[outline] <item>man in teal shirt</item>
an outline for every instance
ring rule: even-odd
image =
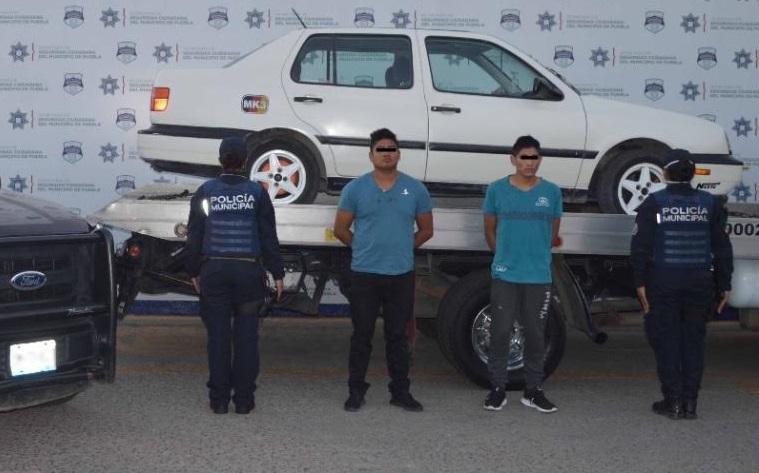
[[[349,358],[349,396],[344,405],[345,411],[358,411],[364,403],[364,397],[369,385],[365,379],[371,353],[375,322],[381,307],[384,326],[385,350],[390,381],[391,403],[408,411],[421,411],[424,407],[410,395],[409,366],[410,362],[406,326],[413,316],[414,288],[414,249],[433,237],[432,201],[423,183],[397,170],[400,152],[396,135],[384,128],[371,133],[369,157],[375,170],[351,181],[342,191],[334,226],[334,235],[352,250],[349,298],[353,328]]]
[[[562,210],[561,188],[537,175],[541,160],[539,141],[530,136],[520,136],[513,145],[510,159],[516,173],[489,184],[483,206],[485,237],[490,248],[495,254],[491,267],[492,280],[491,297],[492,319],[490,329],[490,343],[488,367],[492,388],[484,403],[486,410],[501,410],[507,401],[505,387],[508,380],[508,360],[511,330],[516,320],[523,328],[526,387],[521,403],[545,413],[555,412],[558,408],[545,397],[542,388],[544,373],[544,330],[550,304],[551,274],[551,250],[553,241],[557,238]]]

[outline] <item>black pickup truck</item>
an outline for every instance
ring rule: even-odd
[[[108,230],[93,227],[66,209],[22,194],[0,190],[0,412],[38,405],[68,401],[88,387],[93,380],[112,382],[115,376],[116,334],[115,289],[113,274],[113,241]]]

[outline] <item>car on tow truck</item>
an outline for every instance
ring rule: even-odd
[[[383,126],[394,130],[401,139],[401,170],[423,181],[434,195],[481,195],[486,185],[509,168],[504,160],[517,136],[530,134],[542,141],[544,158],[540,174],[562,187],[566,203],[597,202],[603,213],[632,213],[648,194],[664,187],[663,160],[668,149],[685,148],[693,154],[697,168],[694,186],[725,196],[741,179],[742,163],[732,157],[726,133],[719,125],[693,116],[582,95],[571,84],[527,54],[497,38],[467,32],[373,29],[307,29],[292,31],[218,69],[163,69],[155,79],[151,102],[151,127],[138,133],[139,156],[157,170],[212,177],[218,173],[217,150],[221,139],[232,134],[248,137],[250,179],[261,181],[276,204],[311,203],[319,192],[336,193],[351,179],[370,170],[367,154],[369,132]]]

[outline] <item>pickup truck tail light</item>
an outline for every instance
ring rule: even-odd
[[[170,91],[170,88],[166,87],[153,87],[151,97],[151,111],[158,112],[165,111],[168,107]]]

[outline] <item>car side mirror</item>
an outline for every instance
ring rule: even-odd
[[[546,79],[542,77],[537,77],[534,79],[532,92],[530,95],[531,98],[542,100],[550,100],[557,101],[563,99],[563,93],[554,85]]]

